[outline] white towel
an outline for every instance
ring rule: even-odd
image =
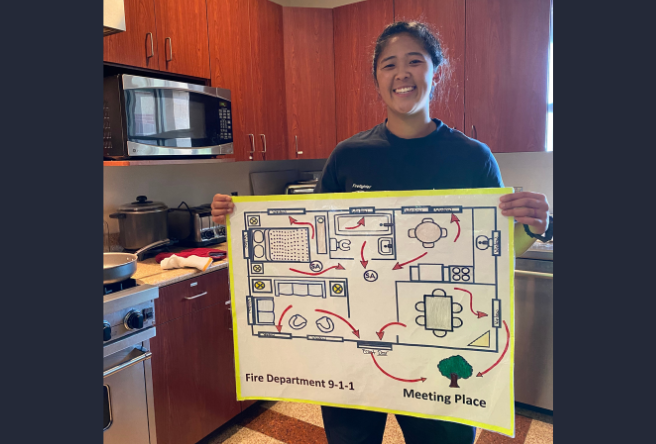
[[[169,257],[162,260],[160,264],[162,269],[166,270],[173,269],[183,268],[187,267],[191,268],[195,268],[201,271],[206,271],[207,269],[214,260],[211,258],[195,256],[190,256],[185,258],[174,255]]]

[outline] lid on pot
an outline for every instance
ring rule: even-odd
[[[124,204],[118,207],[118,212],[149,212],[164,211],[169,208],[162,202],[156,202],[148,200],[146,196],[137,196],[136,201],[128,204]]]

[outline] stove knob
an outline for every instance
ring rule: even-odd
[[[111,339],[111,327],[109,323],[108,322],[104,322],[103,337],[103,341],[107,341]]]
[[[143,315],[139,312],[135,311],[131,311],[126,315],[124,319],[124,323],[125,327],[129,330],[133,330],[143,328],[143,319],[144,321]]]

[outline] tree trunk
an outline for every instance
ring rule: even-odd
[[[460,388],[457,383],[458,375],[454,373],[451,373],[451,383],[449,387],[454,388]]]

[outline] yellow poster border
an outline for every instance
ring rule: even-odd
[[[413,416],[455,422],[498,432],[511,437],[515,437],[514,380],[514,348],[515,343],[514,294],[514,279],[515,263],[514,240],[514,221],[513,217],[508,218],[510,288],[510,362],[510,413],[512,420],[512,428],[506,428],[475,421],[438,415],[430,415],[389,409],[322,402],[311,400],[288,398],[242,397],[241,392],[237,322],[234,286],[230,284],[231,311],[233,323],[233,336],[235,361],[235,377],[237,393],[237,400],[256,400],[298,402],[335,407],[356,409]],[[336,200],[359,199],[387,197],[404,197],[489,194],[496,195],[510,194],[514,192],[513,188],[491,188],[469,189],[401,191],[387,191],[285,195],[251,196],[233,196],[232,201],[236,204],[240,202],[268,202],[314,200]],[[230,217],[226,217],[230,282],[234,282],[232,262],[232,241],[230,221]]]

